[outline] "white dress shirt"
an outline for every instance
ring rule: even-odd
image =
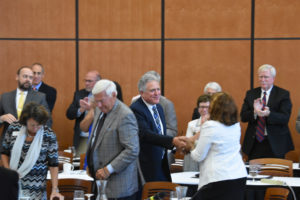
[[[199,189],[203,186],[213,182],[236,179],[248,176],[247,175],[246,169],[240,153],[240,143],[241,129],[239,123],[229,126],[227,126],[217,121],[209,120],[204,123],[201,128],[201,133],[196,147],[191,153],[192,158],[200,163]]]

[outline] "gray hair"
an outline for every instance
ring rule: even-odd
[[[210,88],[216,91],[217,92],[221,92],[222,90],[221,86],[216,82],[209,82],[209,84],[208,82],[204,88],[204,93],[206,93],[208,89],[209,88]]]
[[[156,76],[159,81],[160,83],[161,78],[160,74],[157,72],[153,70],[146,72],[146,74],[151,74],[155,76],[155,78]]]
[[[148,72],[144,74],[141,78],[138,83],[138,90],[141,91],[145,92],[146,90],[146,84],[151,81],[157,81],[159,84],[160,80],[160,76],[158,77],[155,75],[150,71],[150,73]]]
[[[104,91],[105,91],[107,95],[111,97],[113,93],[116,95],[117,95],[116,85],[111,81],[106,79],[102,79],[102,80],[97,81],[92,90],[92,94],[95,95],[100,93]]]
[[[258,70],[258,73],[260,73],[260,72],[269,70],[273,78],[276,76],[276,71],[275,67],[269,64],[264,64],[260,66]]]

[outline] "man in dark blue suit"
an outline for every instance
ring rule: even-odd
[[[131,105],[131,109],[132,109],[137,119],[139,128],[140,149],[139,160],[141,169],[146,182],[155,181],[171,181],[170,172],[167,157],[167,149],[171,149],[175,146],[178,150],[184,148],[186,144],[185,137],[172,137],[166,135],[166,126],[164,114],[162,107],[159,103],[160,95],[160,86],[159,79],[152,74],[147,73],[142,76],[143,77],[139,80],[138,87],[141,97]]]
[[[276,74],[275,68],[271,65],[265,64],[258,69],[258,78],[260,83],[260,87],[247,91],[241,111],[241,120],[244,122],[248,122],[248,126],[246,131],[242,148],[243,152],[247,155],[249,160],[259,158],[273,157],[278,158],[283,158],[287,152],[294,149],[293,143],[288,125],[292,107],[292,104],[290,99],[290,95],[288,91],[274,85],[273,86]]]
[[[16,171],[8,169],[5,168],[0,166],[0,191],[1,199],[10,200],[16,200],[18,199],[19,185],[18,180],[19,182],[19,175]]]
[[[31,68],[33,72],[33,79],[32,86],[33,90],[41,92],[45,94],[46,96],[46,100],[48,104],[51,113],[53,109],[56,101],[57,92],[56,89],[48,85],[42,81],[45,73],[44,68],[40,63],[34,63],[31,67]]]

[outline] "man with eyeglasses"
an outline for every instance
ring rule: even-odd
[[[85,132],[81,131],[80,127],[80,123],[91,108],[90,97],[92,97],[92,93],[91,92],[93,88],[97,81],[98,81],[102,78],[101,77],[98,71],[93,70],[88,72],[87,73],[84,80],[85,86],[85,88],[78,91],[75,91],[73,99],[73,101],[70,105],[66,112],[66,115],[68,119],[73,120],[75,119],[74,133],[73,140],[73,147],[74,145],[76,151],[76,155],[79,155],[86,152],[88,138],[89,136],[89,132]]]
[[[53,109],[56,101],[57,92],[56,89],[43,82],[43,79],[45,74],[44,67],[39,63],[35,63],[33,64],[32,64],[31,68],[33,72],[33,81],[32,86],[33,90],[41,92],[45,94],[46,96],[46,100],[48,104],[51,113]]]
[[[276,70],[272,65],[264,64],[258,68],[258,78],[260,85],[260,87],[247,91],[240,114],[242,122],[248,122],[248,126],[245,135],[242,150],[248,157],[248,160],[260,158],[283,158],[287,152],[294,149],[293,143],[288,125],[289,120],[292,108],[289,91],[273,85],[275,80]]]
[[[0,145],[2,148],[2,139],[6,130],[10,124],[18,120],[23,108],[27,103],[31,102],[35,102],[40,104],[44,106],[48,111],[50,113],[48,105],[46,101],[45,94],[31,90],[33,78],[33,72],[29,66],[23,66],[18,69],[17,73],[16,78],[18,85],[17,89],[6,93],[2,93],[0,100],[0,127],[4,126],[2,134],[0,140]],[[48,127],[52,125],[52,122],[50,119],[47,123]]]

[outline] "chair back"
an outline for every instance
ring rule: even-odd
[[[264,175],[280,176],[289,177],[293,177],[293,162],[290,160],[274,158],[261,158],[259,159],[254,159],[249,161],[249,164],[257,164],[261,165],[261,169],[259,174]]]
[[[80,155],[80,165],[79,169],[82,170],[83,170],[84,166],[84,163],[86,154],[84,153]]]
[[[60,192],[64,197],[65,200],[73,200],[74,191],[77,190],[83,190],[85,194],[86,193],[92,193],[92,182],[87,180],[77,179],[73,178],[75,179],[59,179],[58,182],[58,188]],[[47,180],[47,199],[51,199],[49,198],[51,194],[52,188],[51,180]]]
[[[299,163],[300,159],[299,161],[300,155],[299,151],[295,150],[292,151],[289,151],[289,152],[285,154],[285,159],[290,160],[292,160],[294,162]]]
[[[265,195],[264,200],[287,200],[289,192],[290,191],[286,188],[274,187],[270,187],[272,188],[267,188]]]
[[[160,192],[164,192],[168,193],[166,197],[168,198],[169,196],[169,192],[172,191],[176,191],[176,187],[180,185],[170,182],[146,182],[143,188],[142,195],[142,199],[146,199]]]
[[[60,151],[58,151],[58,157],[59,167],[59,171],[62,171],[63,169],[63,165],[64,163],[68,163],[73,164],[73,154],[68,152]]]

